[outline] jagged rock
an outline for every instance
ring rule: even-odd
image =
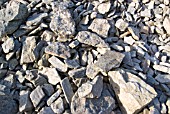
[[[40,75],[36,75],[38,76],[34,79],[30,81],[34,84],[35,87],[43,85],[47,83],[46,77],[45,79],[44,77]]]
[[[43,89],[45,94],[48,96],[50,96],[54,93],[54,89],[52,85],[50,84],[45,84],[42,86],[42,90]]]
[[[153,100],[154,96],[155,98],[157,94],[154,89],[155,88],[153,88],[135,75],[129,72],[126,72],[122,70],[118,70],[116,71],[109,71],[108,75],[110,76],[110,82],[120,103],[120,107],[122,111],[122,113],[130,114],[137,113],[144,107]]]
[[[107,37],[108,35],[109,30],[111,26],[110,25],[106,19],[101,19],[97,18],[93,20],[91,24],[88,28],[89,29],[101,36],[103,37]]]
[[[55,85],[60,82],[61,79],[56,69],[54,68],[52,68],[44,67],[42,71],[39,71],[39,73],[47,78],[49,83],[53,85]]]
[[[67,77],[63,79],[60,83],[62,87],[62,89],[64,93],[66,100],[70,105],[71,101],[71,100],[74,94],[70,83],[68,78]]]
[[[62,89],[58,89],[53,95],[51,95],[47,101],[47,105],[49,106],[58,98],[62,91],[60,90]]]
[[[68,73],[70,77],[77,78],[82,78],[86,76],[86,68],[84,67],[76,69],[74,69],[69,71]]]
[[[62,62],[61,60],[54,56],[53,56],[47,60],[59,71],[64,72],[68,71],[67,70],[67,65]]]
[[[92,81],[93,82],[89,82],[89,81],[81,85],[83,86],[79,87],[77,91],[79,98],[84,98],[82,97],[87,98],[99,98],[101,95],[103,88],[103,77],[99,75],[95,77]]]
[[[65,64],[69,67],[67,68],[76,68],[80,67],[79,60],[77,59],[73,59],[69,60],[71,59],[67,59],[63,61],[66,63]]]
[[[170,74],[170,67],[168,67],[161,65],[153,65],[153,67],[154,69],[159,71],[162,72]]]
[[[8,53],[14,49],[15,43],[13,38],[9,38],[2,44],[2,48],[5,53]]]
[[[170,36],[170,18],[166,16],[163,22],[163,26],[165,29],[168,35],[169,34]]]
[[[125,30],[128,26],[129,24],[125,21],[122,19],[118,19],[115,24],[116,27],[121,31],[125,31]]]
[[[72,99],[71,106],[71,113],[76,114],[83,114],[81,113],[86,114],[110,114],[112,110],[116,107],[115,105],[115,101],[107,89],[105,89],[107,88],[103,89],[101,96],[98,98],[92,98],[94,99],[88,98],[80,98],[78,97],[78,93],[75,93],[75,94]]]
[[[43,107],[40,111],[40,112],[37,113],[39,114],[55,114],[51,108],[52,107]]]
[[[159,74],[154,78],[161,83],[170,84],[170,75],[166,74],[168,75],[164,74]],[[161,69],[160,68],[160,70],[161,70]]]
[[[51,104],[51,108],[54,112],[58,114],[62,114],[64,110],[64,105],[63,100],[60,96],[55,102]]]
[[[30,99],[29,94],[30,96],[30,91],[26,91],[22,90],[24,91],[20,91],[20,95],[19,104],[19,110],[20,112],[27,111],[31,111],[33,109],[33,105]]]
[[[36,107],[38,106],[38,105],[45,96],[45,95],[41,87],[39,86],[38,86],[31,92],[30,97],[32,102],[35,108]]]
[[[36,43],[35,36],[31,36],[26,38],[25,38],[23,43],[21,57],[20,62],[21,64],[26,63],[31,63],[35,61],[36,60],[34,52],[33,52],[36,46]]]
[[[62,37],[73,37],[73,36],[75,33],[75,23],[69,10],[69,9],[62,4],[56,4],[56,5],[53,9],[53,15],[50,25],[51,30],[56,33],[58,34]]]
[[[124,37],[124,42],[130,45],[134,45],[132,44],[136,41],[131,37],[133,36],[127,36],[129,37]]]
[[[77,38],[79,42],[89,45],[96,47],[100,47],[105,48],[109,46],[103,41],[105,40],[100,39],[102,38],[97,35],[93,33],[86,31],[82,31],[78,33],[76,37],[76,40]]]
[[[1,9],[0,12],[0,38],[4,36],[6,34],[12,34],[26,18],[28,14],[28,10],[26,5],[20,2],[16,1],[12,1],[8,4],[7,5],[5,9]]]
[[[69,47],[68,47],[62,43],[56,42],[54,43],[49,43],[47,47],[45,49],[45,53],[60,57],[65,59],[70,57],[71,56],[69,51],[70,51]]]
[[[99,13],[103,14],[107,14],[105,13],[109,12],[111,5],[110,1],[107,2],[106,2],[99,4],[99,6],[97,8]]]
[[[92,80],[99,72],[99,70],[97,69],[95,69],[94,64],[89,64],[88,66],[87,64],[86,73],[87,77],[91,78]]]

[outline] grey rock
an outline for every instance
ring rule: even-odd
[[[58,89],[54,94],[49,97],[47,101],[47,105],[49,106],[58,98],[62,91],[60,90],[62,89]]]
[[[83,86],[79,87],[77,91],[79,98],[99,98],[101,95],[103,88],[103,77],[100,75],[96,76],[92,81],[93,82],[87,82],[81,85]]]
[[[77,40],[73,41],[69,44],[69,47],[74,48],[78,46],[79,45],[79,41]]]
[[[0,84],[0,95],[9,95],[10,93],[10,88],[4,85]]]
[[[56,42],[54,43],[49,43],[47,47],[45,49],[45,53],[60,57],[65,59],[70,57],[71,55],[70,56],[70,51],[69,47],[68,47],[62,43]]]
[[[144,107],[153,100],[154,96],[155,98],[157,94],[155,90],[151,86],[147,84],[142,80],[135,75],[131,73],[121,70],[117,70],[119,71],[111,71],[107,74],[110,76],[110,82],[114,90],[119,101],[122,105],[120,106],[122,113],[132,114],[133,113],[138,113]],[[131,103],[132,102],[134,103]]]
[[[34,62],[36,58],[35,59],[35,54],[33,52],[34,48],[35,50],[36,45],[36,41],[34,36],[30,36],[30,37],[25,38],[23,43],[21,57],[20,62],[21,64],[26,63],[30,63]]]
[[[55,114],[51,108],[52,107],[43,107],[40,111],[40,112],[37,113],[39,114]]]
[[[135,40],[139,40],[139,36],[140,38],[139,34],[139,30],[136,28],[132,27],[128,27],[128,29],[132,36]]]
[[[34,84],[35,87],[43,85],[47,83],[46,77],[45,79],[44,77],[40,75],[36,75],[38,76],[34,79],[30,81]]]
[[[9,38],[2,44],[2,48],[5,53],[8,53],[14,49],[15,43],[13,38]]]
[[[64,110],[64,103],[62,98],[60,96],[55,102],[51,104],[51,108],[54,112],[58,114],[62,114]]]
[[[38,106],[38,105],[45,96],[45,95],[41,87],[39,86],[38,86],[31,92],[30,97],[32,102],[35,108],[36,107]]]
[[[166,74],[168,75],[164,74],[159,74],[154,78],[161,83],[170,84],[170,75]]]
[[[67,70],[67,65],[62,62],[61,60],[54,56],[53,56],[47,60],[59,71],[64,72],[68,71]]]
[[[77,78],[82,78],[86,77],[86,68],[84,67],[76,69],[74,69],[69,71],[68,73],[70,77]]]
[[[9,73],[10,74],[6,74],[5,78],[2,80],[0,80],[0,82],[1,84],[6,86],[11,89],[14,88],[15,88],[16,84],[16,78],[13,74]]]
[[[31,92],[27,91],[22,90],[21,92],[20,90],[20,94],[19,105],[19,111],[22,112],[26,111],[30,111],[34,108],[29,96],[31,94],[29,93]]]
[[[111,4],[110,1],[109,1],[99,4],[97,8],[99,13],[103,14],[107,14],[105,13],[109,12],[110,8],[111,8]]]
[[[100,47],[105,48],[109,46],[103,41],[105,40],[100,39],[102,38],[97,35],[93,33],[86,31],[81,31],[77,34],[76,38],[79,42],[89,45],[96,47]]]
[[[2,78],[6,75],[7,71],[6,69],[0,69],[0,78]]]
[[[45,84],[42,86],[42,90],[43,89],[45,94],[48,96],[50,96],[54,93],[54,89],[52,85],[50,84]]]
[[[10,70],[14,70],[15,68],[18,64],[19,63],[17,59],[12,59],[9,61],[9,65],[8,65]]]
[[[123,63],[129,65],[129,66],[133,66],[134,65],[132,59],[130,52],[125,52],[125,54],[124,52],[125,56],[123,60]]]
[[[86,73],[86,74],[88,78],[93,79],[99,72],[99,70],[95,68],[94,69],[94,64],[89,64],[88,66],[87,64]]]
[[[83,114],[81,113],[86,114],[110,114],[112,110],[116,107],[115,105],[115,101],[107,89],[103,89],[101,96],[98,98],[92,98],[94,99],[88,98],[79,98],[77,93],[76,92],[72,99],[71,108],[71,113],[76,114]]]
[[[128,26],[129,24],[125,21],[122,19],[118,19],[115,24],[116,27],[121,31],[125,31],[125,30]]]
[[[111,26],[110,26],[109,22],[105,19],[103,19],[97,18],[93,20],[91,24],[88,28],[89,29],[101,36],[103,37],[107,37],[108,35],[109,30]],[[105,7],[104,9],[106,9]]]
[[[66,63],[65,64],[69,67],[67,68],[76,68],[80,67],[79,60],[77,59],[73,59],[69,60],[71,59],[67,59],[63,61]]]
[[[170,18],[166,16],[163,22],[163,26],[165,29],[168,35],[169,34],[170,36]]]
[[[71,100],[74,94],[72,88],[71,84],[70,83],[68,78],[67,77],[63,79],[60,83],[62,87],[62,91],[63,90],[66,101],[70,104],[71,102]]]

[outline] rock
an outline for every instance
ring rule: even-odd
[[[65,59],[70,57],[71,55],[70,56],[70,51],[69,47],[68,47],[62,43],[58,42],[53,42],[55,43],[49,43],[47,47],[45,49],[45,53],[60,57]]]
[[[42,86],[42,90],[43,89],[45,94],[48,96],[50,96],[54,93],[54,89],[52,85],[50,84],[45,84]]]
[[[133,45],[135,41],[132,37],[133,36],[127,36],[129,37],[124,37],[124,42],[130,45]]]
[[[10,96],[6,95],[0,95],[0,103],[1,101],[0,106],[0,114],[17,114],[18,110],[18,106],[16,102],[14,101],[16,100],[12,100],[14,99]]]
[[[52,107],[43,107],[38,114],[55,114],[51,108]]]
[[[58,98],[62,91],[60,90],[62,89],[58,89],[54,94],[49,97],[47,101],[47,105],[49,106]]]
[[[65,64],[69,67],[67,68],[76,68],[80,67],[79,60],[78,59],[74,59],[70,60],[71,59],[68,59],[64,60]]]
[[[0,80],[0,84],[4,85],[11,89],[16,87],[16,78],[13,74],[9,73],[10,74],[6,74],[5,78],[2,80]]]
[[[52,68],[44,67],[42,71],[39,71],[39,73],[47,78],[49,83],[53,85],[55,85],[60,82],[61,79],[56,69],[54,68]]]
[[[88,66],[87,64],[86,73],[87,77],[91,79],[93,79],[99,72],[99,70],[94,67],[94,64],[89,64]]]
[[[116,107],[115,105],[115,101],[107,89],[103,89],[101,96],[98,98],[92,98],[94,99],[88,98],[80,98],[78,97],[78,93],[75,93],[75,94],[72,99],[71,108],[71,113],[76,114],[83,114],[81,113],[86,114],[110,114],[112,110]]]
[[[66,101],[70,104],[71,102],[71,100],[74,94],[70,83],[68,78],[67,77],[63,79],[60,83],[62,87],[62,91],[63,90]]]
[[[69,10],[70,9],[67,9],[64,5],[60,4],[57,4],[53,9],[53,15],[50,25],[51,30],[56,33],[60,35],[62,37],[73,37],[73,36],[75,33],[75,23]]]
[[[55,102],[51,104],[51,109],[55,112],[53,113],[62,114],[64,110],[64,105],[63,101],[61,97],[59,97]]]
[[[164,20],[163,21],[163,26],[167,33],[168,34],[170,35],[170,18],[166,16]]]
[[[15,43],[13,38],[9,38],[2,44],[2,48],[5,53],[8,53],[14,49]]]
[[[77,78],[82,78],[86,77],[86,68],[84,67],[76,69],[74,69],[69,71],[68,73],[70,77]]]
[[[10,88],[2,84],[0,84],[0,95],[9,95],[10,93]]]
[[[45,79],[44,77],[40,75],[36,75],[38,76],[34,79],[30,81],[34,84],[35,87],[43,85],[47,83],[46,77]]]
[[[105,40],[100,39],[102,38],[97,35],[93,33],[86,31],[81,31],[79,32],[78,33],[76,37],[77,40],[82,43],[96,47],[98,47],[105,48],[109,46],[103,41]]]
[[[27,18],[28,12],[27,6],[25,5],[20,2],[14,1],[12,1],[8,4],[7,5],[5,9],[1,9],[0,12],[1,16],[0,14],[0,38],[7,34],[12,34],[26,18]]]
[[[142,17],[146,17],[151,18],[151,10],[149,9],[145,9],[145,10],[140,12],[140,14]]]
[[[153,65],[153,67],[154,69],[159,71],[162,72],[170,74],[170,68],[162,65]]]
[[[110,1],[107,2],[106,2],[99,4],[99,6],[97,8],[99,13],[103,14],[107,14],[105,13],[109,12],[111,5]]]
[[[0,69],[0,79],[4,77],[6,75],[7,71],[6,69]]]
[[[73,41],[69,44],[69,47],[74,48],[78,46],[79,45],[79,41],[77,40]]]
[[[140,38],[139,34],[139,30],[136,28],[132,27],[128,27],[128,29],[132,36],[135,40],[139,40],[139,36]]]
[[[64,64],[61,60],[54,56],[52,56],[52,57],[47,60],[59,71],[64,72],[68,71],[67,70],[67,68],[66,64]]]
[[[125,31],[125,30],[128,26],[129,24],[125,21],[122,19],[118,19],[115,24],[116,27],[121,31]]]
[[[8,65],[10,70],[14,70],[15,68],[18,64],[18,60],[16,59],[12,59],[9,61],[9,65]]]
[[[168,98],[167,102],[166,100],[166,105],[168,109],[168,113],[170,113],[170,98]]]
[[[93,20],[91,24],[88,28],[89,29],[101,36],[103,37],[107,37],[108,35],[109,30],[111,26],[110,26],[109,22],[105,19],[103,19],[97,18]]]
[[[20,62],[21,64],[26,63],[31,63],[35,61],[36,60],[35,55],[33,51],[35,49],[36,45],[36,41],[34,36],[30,36],[30,37],[25,38],[23,43],[21,57]]]
[[[154,78],[161,83],[170,84],[170,75],[166,74],[168,75],[164,74],[159,74]]]
[[[39,86],[38,86],[31,92],[30,97],[32,102],[35,108],[36,107],[38,106],[38,105],[45,96],[45,95],[41,87]]]
[[[115,92],[118,99],[121,104],[120,107],[122,111],[122,113],[132,114],[134,113],[138,113],[144,107],[153,100],[154,96],[155,98],[157,94],[154,89],[155,88],[153,88],[135,75],[129,72],[126,72],[122,70],[117,70],[119,71],[109,71],[108,75],[110,76],[110,82]]]
[[[26,25],[29,26],[36,26],[41,23],[42,19],[48,16],[48,14],[46,13],[38,13],[40,14],[35,14],[29,17],[28,18],[26,22]]]
[[[79,98],[99,98],[101,95],[103,88],[103,77],[99,75],[95,77],[92,82],[87,82],[81,85],[83,86],[79,87],[77,91]]]
[[[125,52],[125,54],[124,52],[125,56],[123,60],[123,63],[129,65],[130,66],[134,66],[130,52]]]
[[[19,111],[22,112],[27,111],[31,111],[33,109],[33,105],[31,101],[29,96],[30,94],[30,92],[28,91],[23,91],[25,90],[21,91],[20,92],[19,106]]]

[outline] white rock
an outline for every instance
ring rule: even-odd
[[[122,19],[118,19],[115,24],[116,27],[121,31],[125,31],[125,30],[128,26],[129,24],[125,21]]]
[[[110,1],[109,1],[107,2],[106,2],[99,4],[98,9],[99,13],[103,14],[107,14],[105,13],[109,12],[111,5]]]

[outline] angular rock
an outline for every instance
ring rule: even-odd
[[[35,59],[35,54],[33,52],[34,48],[35,50],[36,45],[36,41],[34,36],[32,36],[25,38],[25,39],[23,43],[21,57],[20,62],[21,64],[26,63],[30,63],[34,62],[36,58]]]
[[[70,104],[71,102],[71,100],[74,94],[70,83],[68,78],[67,77],[63,79],[60,83],[62,87],[62,89],[64,93],[66,101]]]
[[[54,93],[54,89],[52,85],[50,84],[45,84],[42,86],[42,90],[43,89],[45,94],[48,96],[50,96]]]
[[[132,36],[135,40],[139,40],[139,30],[136,28],[132,27],[128,27],[128,29]]]
[[[58,89],[54,94],[50,96],[50,97],[47,101],[47,105],[49,106],[58,98],[62,91],[60,90],[62,89]]]
[[[66,63],[65,64],[69,67],[67,68],[76,68],[80,67],[79,60],[77,59],[73,59],[69,60],[71,59],[67,59],[63,61]]]
[[[86,69],[87,68],[83,67],[82,68],[70,70],[68,73],[70,77],[77,78],[84,78],[86,75]]]
[[[44,67],[42,71],[39,71],[39,73],[47,78],[49,83],[53,85],[55,85],[60,82],[61,79],[56,69],[54,68],[52,68]]]
[[[94,64],[89,64],[91,65],[87,65],[86,72],[87,77],[90,77],[88,78],[93,79],[99,72],[99,70],[94,67]]]
[[[39,86],[38,86],[31,92],[30,97],[32,102],[35,108],[36,107],[38,106],[38,105],[45,96],[45,95],[41,87]]]
[[[51,108],[52,107],[43,107],[38,114],[55,114]]]
[[[144,107],[153,100],[154,96],[155,98],[157,94],[154,89],[155,88],[153,88],[135,75],[130,73],[131,72],[126,72],[122,70],[117,70],[119,71],[111,71],[107,74],[110,76],[110,82],[113,88],[120,103],[120,107],[122,111],[122,113],[130,114],[137,113]]]
[[[78,97],[78,93],[75,93],[75,94],[72,99],[71,108],[71,113],[76,114],[110,114],[112,110],[116,107],[115,105],[115,101],[107,89],[103,89],[101,96],[98,98],[92,98],[94,99],[88,98],[80,98]]]
[[[99,75],[95,77],[92,82],[87,82],[81,85],[83,86],[79,87],[77,91],[79,98],[99,98],[101,95],[103,88],[103,77]]]
[[[16,59],[12,59],[9,61],[9,65],[8,65],[10,70],[14,70],[15,68],[18,64],[18,60]]]
[[[161,83],[170,84],[170,75],[166,74],[168,75],[164,74],[159,74],[154,78]]]
[[[150,18],[151,16],[151,10],[146,8],[143,12],[142,10],[140,14],[142,17],[146,17]]]
[[[61,60],[54,56],[53,56],[47,60],[59,71],[64,72],[68,71],[67,70],[67,65],[62,62]]]
[[[78,33],[76,37],[76,40],[77,38],[79,42],[89,45],[96,47],[100,47],[104,48],[108,47],[107,43],[103,42],[105,41],[101,39],[102,38],[97,35],[93,33],[86,31],[82,31]]]
[[[153,65],[153,67],[154,69],[159,71],[162,72],[170,74],[170,67],[168,67],[161,65]]]
[[[136,41],[131,37],[133,36],[127,36],[129,37],[124,37],[124,42],[130,45],[134,45],[132,44]]]
[[[70,51],[69,47],[68,47],[62,43],[56,42],[54,43],[49,43],[47,47],[45,49],[45,53],[60,57],[65,59],[70,57],[71,56],[69,51]]]
[[[168,34],[170,35],[170,18],[166,16],[163,22],[163,26],[167,33]]]
[[[33,105],[31,101],[29,96],[30,94],[30,92],[28,91],[23,91],[25,90],[21,91],[20,92],[19,106],[19,110],[20,112],[27,111],[31,111],[33,109]]]
[[[55,112],[53,113],[62,114],[64,110],[64,103],[62,98],[60,96],[55,102],[51,104],[51,109]]]
[[[2,44],[2,48],[5,53],[8,53],[14,49],[15,43],[13,38],[9,38]]]
[[[166,102],[166,105],[168,109],[168,113],[170,113],[170,98],[168,98]]]
[[[101,19],[97,18],[93,20],[91,24],[88,28],[89,29],[101,36],[103,37],[107,37],[108,35],[109,30],[111,26],[110,25],[106,19]]]
[[[106,2],[99,4],[99,6],[97,8],[99,13],[103,14],[107,14],[105,13],[109,12],[111,5],[110,1],[107,2]]]
[[[122,19],[118,19],[115,24],[116,27],[121,31],[125,31],[125,30],[128,26],[129,24],[125,21]]]

